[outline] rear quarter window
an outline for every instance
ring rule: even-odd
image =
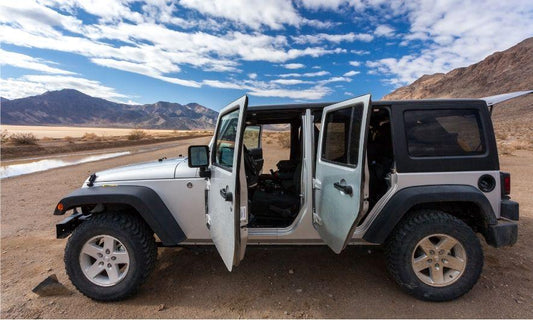
[[[408,154],[413,157],[433,157],[456,156],[472,156],[486,153],[486,145],[483,133],[479,111],[474,109],[440,109],[438,110],[408,110],[404,112],[404,119],[408,150]]]

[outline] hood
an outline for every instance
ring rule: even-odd
[[[164,179],[179,178],[190,178],[198,176],[197,168],[188,168],[187,158],[174,158],[172,159],[165,159],[161,161],[154,161],[124,166],[98,172],[96,172],[96,178],[95,182],[107,182],[114,181]]]

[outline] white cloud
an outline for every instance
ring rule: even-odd
[[[400,57],[391,57],[367,62],[367,66],[375,73],[379,73],[389,77],[389,82],[397,86],[407,84],[415,80],[424,74],[431,74],[439,72],[446,72],[452,69],[469,65],[483,59],[489,54],[506,49],[526,38],[533,36],[533,8],[528,0],[507,1],[491,0],[482,1],[468,0],[432,1],[416,0],[406,2],[396,9],[407,15],[410,25],[409,31],[404,37],[403,45],[408,45],[414,41],[420,41],[423,45],[423,49]]]
[[[352,42],[357,40],[365,42],[369,42],[373,40],[373,36],[369,34],[361,33],[356,34],[352,32],[345,34],[331,34],[321,33],[309,35],[301,35],[292,37],[293,41],[298,44],[316,44],[324,42],[340,43],[341,42]]]
[[[41,94],[47,91],[56,90],[60,90],[66,88],[74,88],[83,92],[89,95],[119,102],[127,101],[128,96],[116,92],[115,89],[104,85],[97,81],[77,77],[60,75],[26,75],[19,78],[14,78],[0,79],[0,96],[10,99],[14,99],[34,95]]]
[[[0,49],[0,64],[5,65],[9,65],[15,67],[38,71],[54,74],[75,74],[75,73],[57,68],[49,66],[49,64],[53,64],[53,62],[44,60],[19,53],[11,52]]]
[[[297,26],[303,21],[290,0],[271,0],[267,1],[259,0],[181,0],[180,4],[186,7],[197,10],[203,14],[210,15],[214,17],[227,19],[254,29],[259,29],[264,26],[277,30],[283,29],[285,25]]]
[[[258,76],[257,73],[249,73],[248,76],[250,79],[255,80],[257,77]]]
[[[383,25],[380,25],[375,29],[374,34],[375,36],[380,37],[390,37],[394,36],[395,32],[395,29],[387,25]]]
[[[319,72],[301,73],[295,73],[279,74],[278,76],[282,78],[295,77],[318,77],[328,75],[331,73],[327,71],[317,71]]]
[[[315,86],[310,88],[301,90],[290,90],[278,88],[276,89],[254,89],[248,92],[249,94],[254,96],[269,97],[278,97],[294,99],[315,100],[320,99],[332,92],[333,91],[329,88],[321,86]]]
[[[349,64],[352,66],[357,67],[361,65],[362,64],[358,61],[349,61]]]
[[[370,51],[364,50],[350,50],[350,53],[352,53],[356,55],[366,55],[370,54]]]
[[[297,69],[304,68],[305,66],[304,64],[298,63],[290,63],[288,64],[284,64],[283,67],[287,69]]]
[[[275,79],[277,80],[272,80],[271,83],[273,83],[283,85],[296,85],[301,84],[312,83],[312,82],[299,79]]]
[[[347,77],[349,77],[354,76],[358,74],[360,74],[360,72],[358,71],[350,70],[352,71],[347,72],[342,76]]]

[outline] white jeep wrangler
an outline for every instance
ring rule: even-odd
[[[188,157],[163,160],[117,168],[92,174],[81,187],[61,200],[54,211],[57,216],[71,210],[71,215],[57,225],[57,238],[70,237],[65,250],[66,271],[72,282],[83,294],[95,300],[109,301],[122,299],[133,294],[155,267],[158,246],[215,245],[229,271],[244,258],[247,245],[295,245],[325,244],[338,254],[348,245],[384,245],[389,273],[405,291],[420,299],[438,301],[455,299],[469,291],[478,280],[483,266],[483,252],[477,233],[481,234],[489,245],[497,247],[515,244],[517,240],[518,203],[510,200],[510,175],[500,171],[497,149],[489,109],[496,99],[393,101],[371,102],[370,94],[336,104],[316,103],[249,107],[246,95],[221,110],[213,139],[208,146],[190,146]],[[262,127],[275,124],[290,127],[290,157],[278,163],[278,170],[263,175]]]

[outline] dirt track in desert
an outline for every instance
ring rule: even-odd
[[[520,203],[519,241],[514,247],[497,249],[485,245],[485,266],[480,280],[470,293],[455,301],[443,303],[432,303],[419,301],[403,293],[386,273],[383,254],[378,247],[350,247],[338,256],[325,247],[249,247],[244,260],[232,273],[227,272],[216,251],[210,247],[192,249],[170,248],[160,249],[156,270],[137,295],[128,300],[115,303],[96,303],[75,290],[65,274],[63,262],[63,251],[66,241],[55,239],[55,224],[65,217],[52,216],[53,208],[61,197],[79,186],[91,172],[122,165],[184,154],[188,144],[207,143],[206,137],[177,142],[169,148],[5,179],[1,183],[1,318],[18,318],[197,318],[316,318],[372,317],[471,318],[533,318],[533,182],[533,151],[516,151],[515,156],[504,156],[501,160],[501,169],[512,172],[512,197]],[[57,274],[58,278],[73,294],[64,296],[39,297],[30,290],[50,274]]]

